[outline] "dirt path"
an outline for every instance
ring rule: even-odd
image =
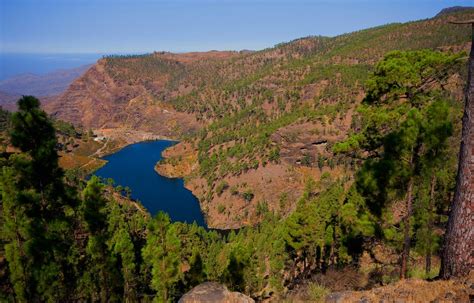
[[[110,139],[108,138],[107,137],[105,144],[94,153],[94,154],[90,155],[90,157],[92,157],[96,156],[96,155],[100,157],[100,153],[106,148],[108,144]]]
[[[93,158],[90,160],[89,161],[78,168],[79,170],[83,169],[89,165],[90,164],[92,164],[90,163],[97,160],[94,158]]]
[[[93,157],[100,157],[100,153],[106,148],[108,143],[109,143],[109,138],[107,138],[105,143],[102,147],[97,150],[91,155],[89,157],[93,158],[86,163],[79,167],[79,169],[82,169],[86,167],[93,162],[97,160],[97,159]]]

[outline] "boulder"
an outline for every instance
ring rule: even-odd
[[[225,286],[215,282],[205,282],[195,287],[185,294],[178,302],[181,303],[219,303],[223,302],[228,303],[254,303],[255,301],[251,298],[241,293],[237,292],[232,292],[228,290]]]

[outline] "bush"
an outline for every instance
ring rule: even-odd
[[[302,159],[301,162],[302,165],[305,166],[311,166],[311,159],[310,155],[306,154],[305,154]]]
[[[232,186],[230,189],[232,195],[238,195],[239,193],[237,186]]]
[[[220,204],[219,204],[217,208],[218,213],[221,214],[225,211],[226,207],[224,205]]]
[[[245,201],[250,202],[254,197],[254,196],[253,192],[249,189],[245,191],[242,195]]]
[[[216,188],[216,191],[218,195],[219,197],[223,192],[225,190],[229,187],[228,183],[225,181],[221,181]]]
[[[308,295],[309,299],[313,302],[324,302],[325,297],[330,293],[330,290],[325,287],[324,286],[314,282],[308,285]]]

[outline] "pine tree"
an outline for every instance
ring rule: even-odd
[[[438,100],[429,105],[426,110],[422,130],[422,139],[424,152],[421,159],[421,169],[419,181],[418,197],[414,206],[415,210],[416,248],[421,254],[425,256],[425,272],[428,276],[431,271],[431,256],[436,253],[439,246],[440,238],[436,233],[434,228],[436,221],[441,221],[441,214],[436,210],[439,208],[444,209],[447,203],[443,203],[449,199],[443,199],[443,189],[438,187],[439,183],[446,179],[446,175],[452,173],[453,169],[450,164],[455,162],[455,157],[451,152],[448,140],[453,135],[453,121],[454,121],[452,104],[443,100]]]
[[[434,102],[440,102],[444,97],[442,89],[451,71],[457,64],[458,55],[447,55],[440,52],[425,50],[406,52],[392,52],[376,65],[374,72],[367,82],[367,94],[363,104],[359,109],[362,117],[362,132],[351,137],[344,145],[364,149],[369,156],[358,176],[358,185],[368,200],[368,206],[374,215],[384,218],[385,223],[390,221],[389,205],[395,201],[403,200],[405,205],[403,218],[399,224],[395,222],[382,226],[386,238],[394,241],[401,251],[400,266],[400,278],[406,278],[413,231],[413,207],[416,189],[416,183],[422,173],[422,159],[428,139],[426,129],[427,108]],[[403,230],[403,236],[400,240],[395,232],[395,223]]]
[[[93,176],[88,182],[86,187],[83,192],[83,202],[82,206],[83,220],[89,234],[86,247],[86,264],[81,281],[82,292],[86,294],[89,299],[93,301],[107,302],[115,300],[119,297],[120,281],[120,275],[117,271],[117,267],[116,260],[106,244],[110,238],[108,231],[108,226],[106,208],[107,201],[103,193],[103,185],[97,177]]]
[[[135,302],[138,298],[138,292],[137,287],[140,281],[138,261],[136,255],[139,250],[139,245],[136,240],[141,240],[138,234],[145,228],[139,222],[134,222],[135,216],[128,217],[127,214],[134,213],[126,205],[122,206],[116,201],[112,199],[107,208],[108,220],[108,232],[111,236],[108,242],[109,249],[114,258],[117,260],[117,264],[120,268],[123,281],[123,300],[130,302]],[[135,230],[135,226],[139,228]]]
[[[41,110],[39,100],[30,96],[25,96],[17,102],[19,110],[12,117],[11,143],[23,153],[9,157],[10,166],[3,167],[1,182],[4,222],[2,233],[6,243],[5,249],[16,297],[19,301],[42,300],[56,301],[65,299],[71,296],[75,276],[69,256],[73,253],[75,246],[72,239],[71,214],[76,202],[73,191],[64,185],[63,172],[58,164],[58,155],[55,149],[57,142],[53,125],[44,111]]]
[[[474,223],[472,211],[474,207],[473,203],[474,187],[473,159],[474,155],[474,57],[474,20],[465,20],[467,21],[454,22],[460,24],[470,24],[472,28],[471,37],[471,48],[469,58],[468,75],[463,118],[462,123],[461,148],[459,153],[458,172],[454,199],[451,206],[442,259],[441,277],[445,278],[466,276],[471,272],[474,265],[474,258],[472,252],[474,243],[473,236],[473,229]]]
[[[180,255],[181,245],[180,240],[177,235],[176,226],[170,223],[170,217],[166,214],[160,211],[150,222],[148,229],[147,241],[142,253],[145,261],[151,268],[151,287],[156,291],[155,302],[167,302],[174,300],[174,289],[181,276],[181,264]]]

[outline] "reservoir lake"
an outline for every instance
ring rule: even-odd
[[[196,221],[198,225],[205,226],[204,218],[201,212],[198,200],[189,190],[185,188],[183,179],[167,178],[160,175],[154,170],[155,163],[160,160],[162,151],[167,148],[175,144],[177,142],[165,140],[156,140],[137,143],[127,146],[119,151],[103,158],[109,162],[98,170],[93,174],[105,179],[110,178],[114,180],[116,185],[127,186],[131,189],[131,198],[139,201],[153,216],[160,211],[168,213],[172,221],[178,221],[190,223]]]

